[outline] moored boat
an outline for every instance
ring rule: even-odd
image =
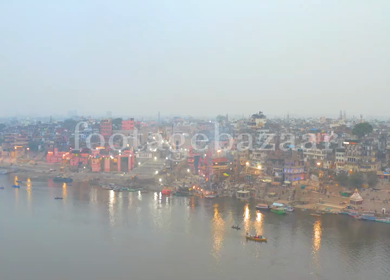
[[[56,200],[62,200],[64,198],[62,197],[55,197]]]
[[[390,224],[390,218],[385,218],[381,219],[376,219],[377,222],[385,223]]]
[[[204,197],[209,199],[213,199],[218,197],[218,195],[213,194],[211,195],[205,195]]]
[[[317,217],[321,217],[321,215],[319,214],[309,214],[312,216]]]
[[[293,212],[294,211],[294,207],[290,206],[287,206],[286,209],[287,212]]]
[[[74,182],[73,181],[73,179],[68,177],[57,177],[53,178],[54,183],[55,182],[68,183]]]
[[[167,189],[163,189],[161,193],[163,194],[161,195],[171,195],[171,190]]]
[[[277,207],[279,208],[273,208],[272,207],[271,212],[281,215],[287,214],[286,213],[286,209],[281,207]]]
[[[270,209],[269,205],[265,204],[257,204],[256,207],[257,210],[264,211],[269,211]]]
[[[20,188],[20,186],[18,185],[12,185],[13,188]]]

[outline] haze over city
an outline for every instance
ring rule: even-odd
[[[117,115],[154,115],[159,111],[168,114],[215,116],[219,114],[248,114],[262,108],[272,115],[331,116],[337,116],[339,110],[346,110],[349,116],[389,116],[386,102],[390,87],[388,80],[390,74],[389,55],[390,43],[388,32],[390,25],[388,14],[390,1],[248,1],[244,4],[236,1],[169,1],[26,1],[1,1],[0,6],[0,23],[4,28],[0,32],[0,91],[2,104],[13,104],[2,108],[0,116],[65,114],[70,110],[77,110],[79,114],[104,115],[108,110]]]

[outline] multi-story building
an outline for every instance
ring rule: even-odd
[[[377,147],[373,143],[367,142],[362,143],[355,140],[345,141],[344,140],[343,145],[345,149],[345,165],[344,169],[350,172],[368,172],[377,171],[380,167],[380,165],[376,158],[377,154]]]
[[[284,170],[284,180],[292,182],[297,181],[305,180],[305,174],[304,161],[300,160],[285,160]]]
[[[315,160],[324,161],[327,155],[327,151],[326,150],[318,149],[305,149],[303,153],[304,155],[304,160],[306,161]]]
[[[108,138],[112,135],[112,120],[110,119],[102,119],[100,123],[100,132],[103,137]]]
[[[134,124],[134,119],[132,118],[128,120],[123,120],[122,123],[122,130],[125,131],[132,131],[134,130],[135,122]]]

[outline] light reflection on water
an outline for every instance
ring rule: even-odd
[[[257,211],[256,214],[256,220],[254,224],[257,236],[258,235],[263,235],[263,218],[264,218],[262,213],[259,211]]]
[[[116,199],[115,192],[114,190],[110,190],[109,193],[109,201],[108,205],[109,217],[110,225],[113,227],[115,224],[115,205]]]
[[[219,204],[217,203],[213,205],[214,211],[214,216],[212,220],[212,225],[213,243],[213,247],[212,254],[215,258],[219,260],[220,256],[220,252],[223,245],[224,236],[225,232],[225,223],[220,213],[219,212]]]

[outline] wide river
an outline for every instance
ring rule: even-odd
[[[298,211],[285,216],[269,213],[256,212],[254,202],[246,203],[229,198],[205,199],[194,197],[166,197],[154,192],[148,194],[109,191],[83,184],[74,184],[70,186],[48,182],[23,181],[19,190],[11,188],[15,177],[0,175],[0,185],[5,187],[0,193],[0,280],[45,280],[78,279],[82,280],[111,279],[225,279],[296,279],[369,280],[390,279],[390,224],[362,222],[346,216],[332,215],[315,218],[306,212]],[[262,234],[268,238],[268,243],[258,243],[245,240],[245,232]],[[241,225],[241,231],[231,229],[231,225]],[[58,196],[62,196],[64,200],[54,200]]]

